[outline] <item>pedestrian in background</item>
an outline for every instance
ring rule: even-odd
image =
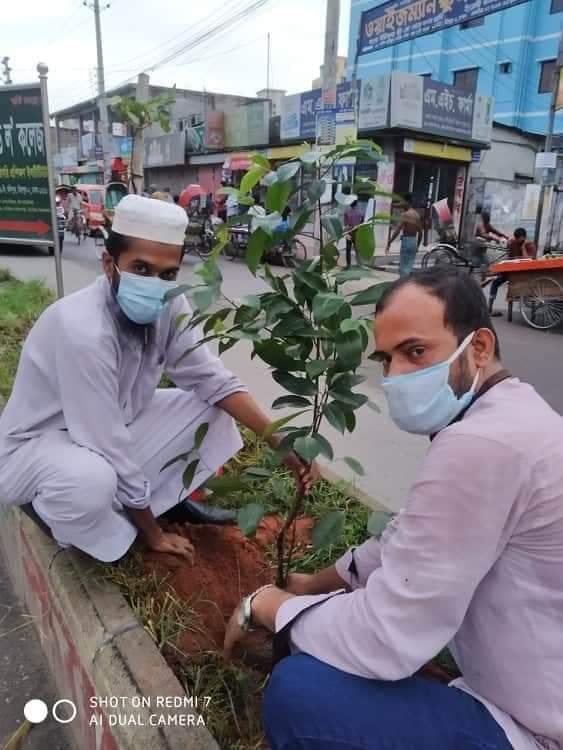
[[[412,206],[412,194],[408,193],[404,197],[405,209],[400,218],[399,225],[392,233],[390,237],[385,251],[387,255],[390,253],[390,247],[394,240],[401,234],[399,271],[401,277],[409,275],[413,270],[417,252],[420,246],[422,239],[422,222],[419,214]]]
[[[537,252],[534,242],[527,240],[527,231],[523,228],[517,228],[514,232],[513,238],[508,241],[508,255],[509,259],[529,258],[532,259],[536,257]],[[508,274],[500,273],[492,281],[489,298],[489,312],[492,317],[498,317],[502,316],[502,312],[493,310],[495,301],[500,287],[508,281]]]
[[[352,245],[356,253],[356,258],[359,264],[357,251],[355,243],[356,227],[362,223],[364,218],[364,214],[358,206],[358,202],[356,199],[345,212],[344,217],[345,223],[345,227],[347,231],[346,240],[346,268],[351,268]]]

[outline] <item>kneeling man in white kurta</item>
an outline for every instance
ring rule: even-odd
[[[189,500],[182,500],[184,462],[177,462],[160,471],[171,458],[192,450],[197,427],[205,422],[210,426],[199,451],[200,461],[188,494],[204,482],[243,446],[234,420],[261,434],[270,422],[238,378],[203,344],[182,359],[182,354],[201,340],[201,331],[177,325],[178,316],[192,314],[184,294],[165,302],[166,292],[175,288],[182,257],[187,218],[185,212],[175,204],[129,195],[119,203],[103,257],[104,274],[91,285],[49,306],[32,329],[23,348],[13,392],[0,419],[0,502],[21,505],[30,503],[59,543],[74,546],[100,560],[113,561],[125,554],[140,530],[151,549],[192,557],[193,548],[182,535],[164,532],[154,519],[174,507],[189,520],[229,520],[228,515],[196,510]],[[285,459],[306,492],[312,480],[312,473],[294,453]],[[169,376],[177,388],[157,389],[163,372]]]

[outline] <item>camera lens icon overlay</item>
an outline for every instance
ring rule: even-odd
[[[51,710],[52,717],[59,723],[64,724],[72,722],[77,714],[77,708],[73,701],[66,699],[59,699],[54,704]],[[24,707],[24,716],[31,724],[38,724],[44,722],[50,712],[47,705],[43,700],[37,699],[32,699],[27,702]]]

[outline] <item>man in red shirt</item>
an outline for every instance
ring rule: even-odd
[[[536,258],[536,250],[535,243],[527,240],[527,231],[523,228],[519,228],[514,231],[514,236],[508,241],[508,256],[511,259],[524,258]],[[499,288],[508,280],[508,274],[498,274],[491,285],[489,300],[489,312],[492,317],[498,317],[503,314],[499,311],[493,311],[494,305]]]

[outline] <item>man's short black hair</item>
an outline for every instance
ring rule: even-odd
[[[403,195],[405,203],[410,204],[412,203],[413,196],[410,192]]]
[[[495,357],[500,360],[500,348],[497,334],[494,328],[482,290],[475,280],[464,271],[445,267],[436,267],[415,272],[396,281],[387,288],[377,304],[376,315],[384,311],[395,294],[407,284],[414,284],[421,287],[444,304],[444,325],[452,330],[460,344],[471,332],[481,328],[487,328],[494,332],[495,340]]]
[[[524,240],[527,236],[527,232],[525,228],[520,227],[514,230],[514,237],[517,238],[524,238]]]

